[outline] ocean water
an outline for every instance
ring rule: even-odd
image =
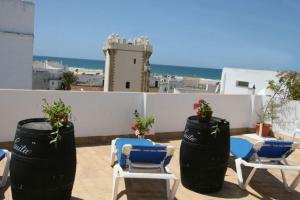
[[[202,68],[195,67],[175,66],[169,65],[151,64],[151,74],[160,75],[171,75],[178,76],[197,77],[201,78],[219,80],[221,79],[222,69]],[[35,56],[34,55],[33,60],[40,61],[44,61],[46,60],[59,62],[66,66],[71,67],[77,68],[96,69],[104,69],[105,63],[103,60],[93,60],[85,59],[69,58],[57,57],[39,56]]]

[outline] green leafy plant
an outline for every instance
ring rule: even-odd
[[[60,140],[61,142],[61,138],[60,129],[65,126],[66,126],[70,117],[72,109],[70,105],[66,106],[62,100],[60,99],[56,101],[51,105],[49,104],[45,98],[41,100],[43,101],[43,103],[42,107],[42,111],[45,115],[45,116],[51,123],[53,127],[54,132],[52,132],[50,136],[51,138],[50,144],[54,143],[56,146]]]
[[[270,120],[271,124],[277,117],[278,119],[277,113],[280,107],[281,107],[290,100],[300,100],[300,73],[291,71],[287,71],[285,72],[281,72],[277,74],[278,79],[278,83],[273,80],[268,81],[268,86],[267,88],[271,90],[273,93],[268,100],[262,111],[262,113],[258,114],[260,121],[260,123],[264,123],[266,120]]]
[[[70,71],[65,71],[67,72],[63,72],[62,77],[61,76],[63,83],[64,81],[65,89],[66,90],[71,90],[71,84],[75,83],[78,79],[78,76],[74,74],[74,73]]]
[[[276,96],[277,96],[284,100],[295,100],[299,101],[300,99],[300,74],[299,72],[291,71],[285,71],[277,74],[277,76],[279,79],[278,83],[273,80],[270,80],[268,83],[268,88],[272,90]]]
[[[135,122],[134,124],[131,128],[132,132],[133,130],[137,136],[144,136],[145,134],[145,133],[149,132],[150,128],[151,128],[155,121],[154,117],[150,116],[151,117],[142,118],[136,109],[134,113],[135,118]]]

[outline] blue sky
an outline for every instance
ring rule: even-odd
[[[104,59],[101,47],[109,34],[116,33],[129,38],[137,36],[147,36],[155,47],[150,63],[187,66],[221,68],[227,66],[232,66],[249,68],[278,69],[290,69],[300,71],[300,0],[294,0],[177,0],[110,0],[37,0],[35,11],[35,27],[34,54],[38,55],[94,59]]]

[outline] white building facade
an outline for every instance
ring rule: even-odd
[[[110,35],[107,40],[103,48],[105,56],[105,70],[104,91],[117,91],[140,92],[145,92],[149,91],[149,86],[150,68],[149,59],[152,53],[152,46],[146,38],[142,37],[136,39],[132,42],[129,42],[124,38],[117,35]]]
[[[262,90],[266,89],[268,85],[268,81],[271,80],[279,80],[276,76],[278,72],[274,71],[266,70],[242,69],[238,68],[230,68],[224,67],[222,73],[220,92],[222,94],[257,94]]]
[[[33,1],[19,0],[0,0],[0,67],[1,71],[0,76],[0,88],[21,89],[32,89],[32,65],[33,49],[34,27],[34,5]]]
[[[35,61],[33,62],[32,75],[32,89],[45,90],[51,89],[49,90],[61,88],[61,77],[64,71],[66,71],[65,67],[61,64],[56,62],[50,61],[41,62],[39,61]]]
[[[104,78],[103,74],[81,74],[77,75],[78,77],[77,83],[80,84],[86,84],[92,86],[98,86],[102,87],[104,82]]]

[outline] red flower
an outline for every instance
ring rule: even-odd
[[[198,101],[198,104],[202,104],[204,101],[205,100],[201,99]]]
[[[194,106],[194,110],[197,109],[198,109],[199,105],[200,104],[195,103]]]
[[[132,126],[131,129],[131,130],[135,131],[139,128],[138,127],[136,124]]]

